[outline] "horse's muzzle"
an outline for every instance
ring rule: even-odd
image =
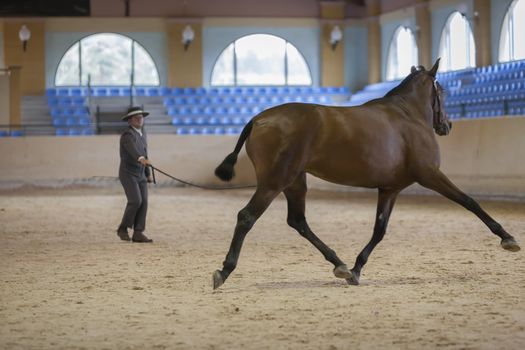
[[[436,128],[435,129],[436,133],[440,136],[444,136],[449,134],[451,129],[452,129],[452,124],[450,121],[446,121],[448,122],[441,124]]]

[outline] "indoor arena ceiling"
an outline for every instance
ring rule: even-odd
[[[321,2],[341,2],[346,4],[345,18],[357,18],[366,16],[366,6],[368,2],[379,3],[380,7],[390,10],[409,6],[418,0],[397,0],[391,1],[379,0],[274,0],[128,0],[0,0],[0,17],[68,17],[81,16],[104,17],[122,17],[126,16],[137,17],[320,17]]]

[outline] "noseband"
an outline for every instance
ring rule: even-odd
[[[439,93],[439,88],[437,84],[437,80],[433,77],[433,89],[435,96],[433,102],[433,120],[434,126],[439,125],[444,123],[442,110],[441,109],[441,101]]]

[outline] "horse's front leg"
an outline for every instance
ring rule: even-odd
[[[449,199],[456,202],[475,214],[483,221],[494,234],[501,238],[501,245],[504,249],[515,252],[520,250],[520,247],[513,237],[503,229],[503,227],[485,212],[476,201],[461,191],[438,169],[434,169],[425,173],[418,181],[421,185],[437,192]]]
[[[378,196],[378,200],[375,223],[372,237],[370,241],[359,254],[357,258],[354,266],[351,271],[353,278],[346,280],[350,284],[358,285],[361,271],[362,268],[366,263],[370,254],[375,247],[383,238],[388,224],[389,218],[397,197],[399,190],[385,190],[379,189]]]

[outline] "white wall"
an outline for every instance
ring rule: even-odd
[[[523,162],[523,151],[525,147],[525,116],[501,118],[455,121],[450,135],[438,138],[441,147],[442,169],[458,186],[468,193],[513,196],[525,199],[525,162]],[[83,179],[95,176],[117,176],[119,138],[116,134],[108,136],[0,138],[0,148],[5,166],[0,173],[0,185],[4,182],[27,182],[48,180]],[[151,160],[158,167],[181,178],[199,183],[212,184],[221,183],[212,175],[215,168],[234,147],[238,136],[212,136],[150,135],[149,139]],[[236,167],[235,184],[254,184],[253,167],[243,151]],[[309,187],[331,189],[341,191],[349,188],[335,185],[310,177]],[[159,180],[166,179],[159,174]]]

